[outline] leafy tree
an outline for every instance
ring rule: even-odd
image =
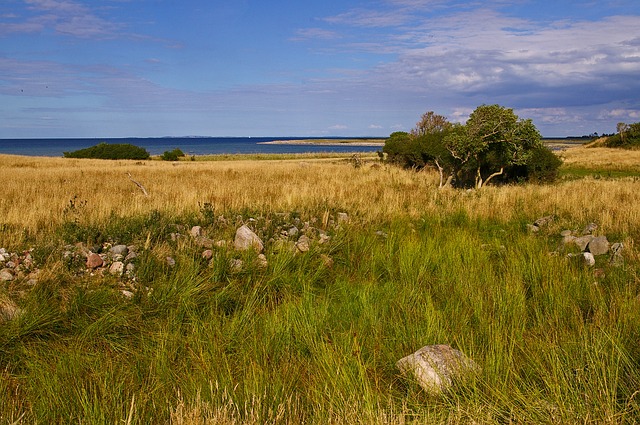
[[[85,158],[108,159],[122,159],[145,160],[150,158],[150,154],[146,149],[130,144],[109,144],[102,142],[95,146],[70,152],[63,152],[64,158]]]
[[[454,184],[459,187],[474,187],[479,189],[493,180],[503,182],[529,180],[542,182],[554,180],[561,162],[558,157],[542,144],[541,137],[531,120],[521,120],[510,109],[497,105],[481,105],[471,114],[466,124],[451,124],[445,118],[431,111],[422,115],[421,119],[410,133],[402,132],[393,133],[387,141],[383,150],[388,156],[388,160],[406,167],[419,168],[430,166],[436,168],[440,174],[440,187]]]
[[[459,167],[461,171],[466,173],[473,172],[475,188],[480,188],[494,178],[504,173],[506,168],[512,166],[525,165],[533,150],[543,147],[540,134],[531,120],[520,120],[512,109],[506,108],[499,105],[482,105],[472,112],[466,124],[454,126],[453,130],[444,140],[445,146],[452,156],[460,162]]]
[[[608,137],[605,143],[607,147],[617,147],[631,149],[640,147],[640,122],[631,124],[619,123],[617,125],[617,134]]]

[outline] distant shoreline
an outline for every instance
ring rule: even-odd
[[[300,139],[296,140],[276,140],[263,142],[259,142],[256,144],[273,145],[310,145],[333,146],[343,146],[347,145],[358,146],[372,146],[370,147],[384,146],[385,142],[384,139]]]

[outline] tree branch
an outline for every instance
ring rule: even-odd
[[[148,192],[146,190],[143,185],[132,178],[130,173],[127,173],[128,177],[137,187],[141,189],[145,196],[149,196]]]

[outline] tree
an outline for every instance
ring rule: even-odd
[[[493,180],[503,182],[531,180],[542,182],[552,181],[557,175],[557,170],[561,163],[558,157],[542,144],[541,137],[531,120],[520,120],[512,110],[498,105],[483,105],[475,109],[465,124],[451,124],[442,116],[431,111],[422,115],[421,119],[410,133],[402,132],[393,133],[386,142],[383,151],[388,154],[388,160],[404,166],[414,168],[433,167],[437,169],[440,175],[440,188],[452,184],[458,187],[474,187],[479,189]]]
[[[506,108],[499,105],[482,105],[472,112],[466,124],[454,126],[451,132],[444,140],[445,146],[452,156],[459,161],[459,173],[467,174],[465,180],[469,179],[468,173],[473,172],[474,187],[479,189],[494,178],[503,174],[506,168],[526,164],[533,150],[543,147],[540,134],[531,120],[520,120],[512,109]]]

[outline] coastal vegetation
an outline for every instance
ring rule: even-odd
[[[150,154],[146,149],[130,144],[110,144],[103,142],[94,146],[87,148],[69,152],[64,152],[63,155],[66,158],[82,158],[105,159],[116,160],[120,159],[139,160],[150,159]]]
[[[543,144],[541,136],[531,120],[522,120],[511,109],[496,105],[482,105],[474,110],[465,124],[451,124],[445,117],[430,111],[424,114],[411,132],[394,132],[384,145],[383,152],[387,154],[388,160],[409,168],[420,168],[430,166],[438,170],[440,177],[440,186],[472,187],[479,189],[493,180],[503,184],[526,181],[549,183],[556,179],[561,162],[552,151]]]
[[[234,423],[635,423],[640,415],[640,324],[639,293],[640,151],[576,147],[560,152],[563,161],[555,184],[486,185],[480,190],[440,189],[439,171],[426,167],[420,173],[381,162],[376,155],[363,156],[357,169],[347,156],[301,156],[282,159],[230,156],[212,161],[110,161],[0,156],[4,190],[0,203],[0,247],[33,260],[31,268],[0,286],[0,423],[171,423],[175,424]],[[394,362],[428,344],[450,344],[474,360],[482,369],[471,382],[433,396],[400,374]],[[598,223],[596,232],[624,245],[622,264],[613,264],[608,256],[598,257],[593,268],[583,264],[573,248],[562,244],[561,230],[580,232],[590,223]],[[136,251],[131,273],[90,270],[77,254],[87,251],[104,254],[120,243]],[[236,230],[242,224],[252,228],[264,242],[265,264],[254,250],[237,252],[231,244]],[[526,226],[544,215],[554,220],[534,234]],[[301,234],[309,238],[308,250],[293,249]],[[206,239],[189,231],[198,226]],[[146,187],[146,195],[132,180]]]

